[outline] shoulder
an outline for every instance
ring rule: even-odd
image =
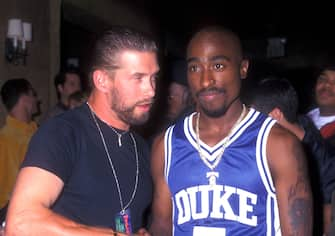
[[[301,143],[299,139],[292,133],[278,124],[275,124],[271,130],[269,135],[267,147],[268,158],[272,159],[281,160],[287,160],[291,158],[293,156],[301,156],[303,152],[303,148]]]
[[[156,136],[153,141],[152,147],[152,151],[156,151],[156,149],[161,147],[164,143],[164,139],[166,131],[167,130],[163,131]]]
[[[267,146],[267,156],[270,168],[275,170],[279,168],[284,166],[288,168],[285,169],[289,169],[290,165],[295,165],[294,163],[298,162],[300,163],[305,162],[305,156],[302,145],[296,136],[278,124],[275,124],[271,130],[269,136]]]
[[[49,126],[61,124],[68,125],[78,125],[83,122],[87,122],[88,119],[89,121],[90,114],[85,106],[83,104],[83,106],[70,110],[67,111],[57,115],[49,119],[40,126],[45,126],[45,124],[49,125]]]
[[[57,139],[55,140],[63,139],[67,137],[73,138],[74,135],[78,133],[79,134],[89,127],[90,127],[89,122],[90,120],[89,113],[84,111],[86,110],[82,107],[77,109],[71,110],[64,113],[51,118],[42,123],[36,132],[34,136],[39,136],[42,142],[44,137],[48,137],[48,139]]]
[[[278,146],[286,144],[300,144],[300,142],[296,136],[280,125],[281,124],[275,123],[277,124],[274,124],[270,132],[269,137],[269,145],[274,146]]]

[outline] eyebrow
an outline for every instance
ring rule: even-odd
[[[134,76],[138,76],[142,77],[148,75],[147,73],[136,72],[130,75]],[[159,70],[156,71],[156,72],[151,75],[156,76],[159,74]]]
[[[217,56],[210,57],[209,60],[210,61],[222,60],[226,61],[230,61],[232,60],[228,57],[223,55],[215,55]],[[202,61],[197,57],[191,57],[187,59],[187,63],[196,62]]]

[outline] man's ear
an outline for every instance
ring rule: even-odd
[[[245,79],[247,76],[248,69],[249,65],[249,60],[245,59],[243,59],[240,66],[240,71],[241,79]]]
[[[269,117],[270,115],[271,117],[279,122],[283,120],[284,118],[284,116],[282,112],[279,108],[275,107],[277,108],[275,108],[269,113]]]
[[[62,84],[58,84],[57,87],[58,92],[61,93],[63,92],[63,85]]]
[[[108,77],[106,73],[104,71],[100,70],[95,70],[93,73],[93,81],[95,88],[97,88],[99,91],[106,92],[108,91],[107,82],[108,84]]]

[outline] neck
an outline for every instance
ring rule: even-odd
[[[237,124],[241,122],[249,110],[241,103],[239,103],[229,107],[229,108],[223,116],[216,118],[208,117],[202,112],[199,113],[202,114],[195,117],[193,121],[194,126],[195,130],[199,129],[198,133],[200,137],[207,145],[212,146],[216,144],[224,138],[230,136],[233,129],[235,128]],[[197,122],[199,122],[197,129]],[[195,120],[199,118],[199,121]]]
[[[63,97],[60,98],[60,102],[65,106],[68,107],[69,106],[68,97],[61,96]]]
[[[117,115],[111,108],[108,104],[107,101],[100,96],[96,94],[92,93],[87,102],[89,106],[93,111],[97,117],[108,125],[121,130],[129,130],[130,126],[128,123],[126,123],[120,119],[119,119]]]
[[[28,113],[25,109],[17,107],[14,107],[9,113],[11,116],[18,120],[26,123],[30,123],[32,120],[32,116],[29,114]]]
[[[239,118],[242,112],[243,108],[243,104],[240,102],[236,102],[232,104],[231,104],[224,114],[218,117],[213,117],[207,116],[204,112],[200,111],[201,116],[200,117],[200,123],[204,123],[204,126],[200,124],[200,130],[202,126],[207,128],[204,129],[212,129],[217,131],[218,132],[223,133],[221,132],[226,133],[225,131],[230,130],[230,129]]]
[[[319,107],[320,115],[321,116],[331,116],[335,115],[335,106],[331,106],[333,107]]]

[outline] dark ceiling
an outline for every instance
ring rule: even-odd
[[[333,28],[333,8],[325,4],[318,3],[314,1],[291,2],[279,1],[267,1],[267,3],[254,3],[257,1],[239,1],[209,0],[200,1],[178,0],[161,1],[153,0],[127,0],[129,4],[136,7],[141,10],[145,11],[147,15],[153,18],[163,29],[182,34],[186,34],[199,25],[207,23],[217,23],[224,24],[240,34],[242,38],[249,39],[258,38],[271,35],[282,34],[297,38],[309,37],[316,38],[329,36],[329,29]]]
[[[186,0],[119,0],[122,4],[126,4],[134,10],[151,19],[161,37],[166,40],[168,51],[172,54],[180,55],[191,33],[200,26],[210,23],[223,24],[239,34],[242,40],[248,46],[254,57],[251,64],[251,77],[255,78],[263,74],[276,72],[280,73],[294,81],[303,97],[311,92],[312,76],[309,67],[317,62],[319,58],[330,55],[330,59],[335,57],[335,36],[333,32],[335,28],[333,9],[331,6],[319,3],[306,1],[290,3],[279,1],[267,1],[267,3],[254,3],[257,1],[245,1],[205,0],[201,1],[197,0],[190,1]],[[63,12],[65,20],[69,18],[72,23],[63,27],[62,50],[63,61],[72,56],[81,58],[83,70],[84,72],[90,53],[88,49],[93,37],[89,32],[83,32],[81,27],[77,28],[75,19],[79,19],[81,25],[97,30],[97,26],[103,28],[107,25],[95,16],[88,17],[84,12],[67,6]],[[267,37],[285,37],[287,41],[287,56],[277,60],[267,60],[265,51]],[[74,30],[75,34],[68,33]]]
[[[333,8],[326,4],[322,4],[314,1],[310,2],[306,1],[299,2],[271,1],[264,3],[256,3],[256,1],[237,1],[213,0],[205,0],[201,1],[197,0],[171,0],[167,1],[151,0],[122,0],[134,9],[141,11],[147,16],[152,19],[160,33],[166,37],[175,41],[172,47],[178,47],[178,43],[184,46],[193,31],[202,25],[212,23],[225,25],[240,35],[241,39],[251,45],[257,51],[259,46],[264,49],[264,45],[268,37],[285,37],[291,48],[296,51],[302,51],[306,54],[313,54],[318,52],[331,53],[335,52],[334,41],[335,43],[335,35],[332,30],[335,28],[334,19]]]

